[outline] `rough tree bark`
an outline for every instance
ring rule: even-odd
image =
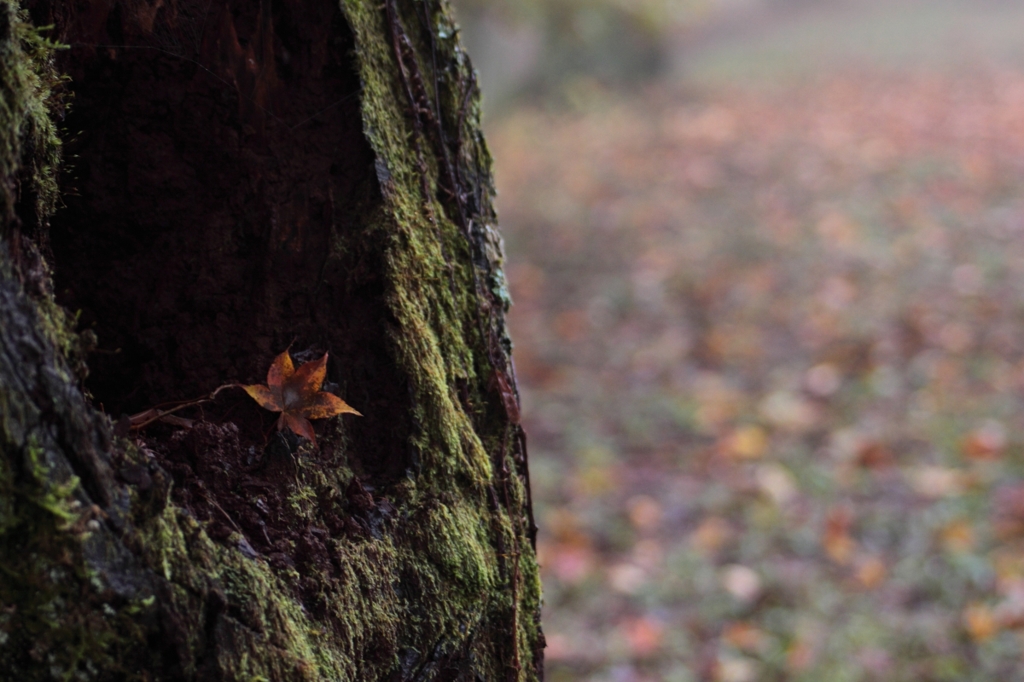
[[[23,680],[533,680],[541,677],[543,640],[525,445],[504,320],[507,305],[488,154],[479,129],[478,89],[445,0],[29,0],[0,2],[0,678]],[[203,396],[224,383],[261,383],[272,358],[288,346],[298,362],[330,351],[327,388],[363,413],[317,423],[317,445],[273,428],[274,418],[235,388],[139,429],[126,415]]]

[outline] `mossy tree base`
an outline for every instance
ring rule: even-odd
[[[447,7],[433,0],[377,3],[255,0],[82,3],[0,1],[0,180],[0,675],[23,680],[530,680],[542,677],[539,594],[525,448],[503,320],[508,304],[491,200],[490,161],[479,130],[478,92]],[[318,424],[318,447],[272,428],[273,418],[240,392],[225,391],[187,415],[192,425],[158,423],[135,431],[121,415],[206,393],[226,382],[259,383],[275,354],[290,346],[297,358],[330,351],[329,386],[364,414]],[[67,162],[60,172],[55,119],[62,123]],[[34,26],[44,26],[68,48],[54,51]],[[59,95],[71,93],[73,105],[65,116]]]

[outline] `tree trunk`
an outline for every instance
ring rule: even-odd
[[[525,446],[504,318],[508,306],[487,150],[479,129],[478,89],[444,0],[59,0],[0,1],[0,678],[23,680],[532,680],[541,678],[540,598]],[[273,358],[287,348],[298,363],[329,353],[326,389],[363,413],[316,421],[316,443],[275,427],[275,417],[237,388],[219,385],[262,383]]]

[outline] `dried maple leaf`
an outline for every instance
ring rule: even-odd
[[[265,409],[282,413],[277,423],[278,431],[287,428],[311,441],[315,446],[316,440],[310,419],[321,419],[347,413],[363,416],[338,397],[321,389],[326,376],[327,352],[320,359],[305,363],[296,369],[287,350],[276,357],[268,372],[266,385],[251,385],[243,386],[247,393]]]

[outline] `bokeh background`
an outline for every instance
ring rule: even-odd
[[[510,322],[527,426],[545,591],[549,681],[666,682],[1024,680],[1024,2],[967,0],[458,0],[457,8],[470,53],[480,69],[514,304]]]

